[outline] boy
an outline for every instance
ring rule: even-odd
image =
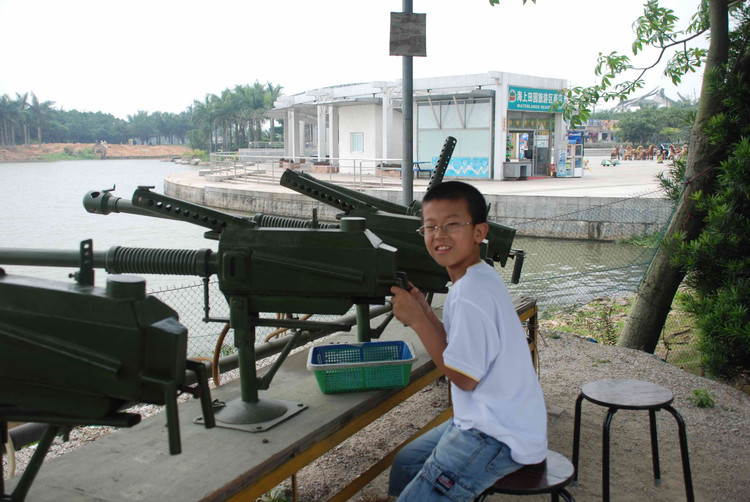
[[[454,417],[407,445],[394,460],[390,475],[389,494],[405,501],[421,502],[431,500],[471,501],[499,478],[527,464],[539,463],[545,459],[547,450],[546,427],[546,410],[541,389],[534,371],[526,338],[504,282],[491,266],[480,259],[480,246],[488,231],[486,201],[477,189],[465,183],[450,180],[435,186],[423,197],[421,233],[430,256],[447,269],[452,285],[445,302],[442,322],[438,319],[420,291],[414,287],[409,292],[394,286],[392,302],[395,316],[415,331],[435,364],[451,380]]]

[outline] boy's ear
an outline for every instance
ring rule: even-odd
[[[489,229],[489,226],[487,222],[483,223],[476,224],[474,229],[475,233],[475,242],[480,243],[485,239]]]

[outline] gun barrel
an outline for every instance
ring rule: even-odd
[[[107,215],[111,213],[122,213],[135,214],[145,216],[153,216],[166,218],[170,218],[160,214],[156,214],[146,209],[134,206],[131,201],[117,196],[112,195],[109,191],[99,191],[93,190],[86,193],[83,199],[83,205],[87,212],[95,214]]]
[[[44,249],[20,248],[0,248],[0,264],[8,265],[29,266],[62,267],[79,267],[81,260],[80,250],[70,251],[65,250],[55,251]],[[106,258],[106,252],[96,250],[93,254],[94,261],[93,268],[105,268]]]
[[[93,251],[93,268],[103,269],[110,273],[117,274],[127,273],[140,274],[181,275],[207,277],[215,273],[217,268],[215,254],[209,249],[192,250],[176,249],[133,248],[119,246],[115,246],[106,251]],[[77,268],[81,263],[80,251],[53,250],[14,248],[0,248],[0,264],[26,266],[68,267]]]
[[[149,187],[140,187],[135,190],[131,202],[113,195],[108,191],[90,191],[84,196],[83,201],[84,208],[91,213],[106,215],[115,212],[136,214],[192,223],[210,229],[214,235],[219,234],[229,225],[238,225],[251,228],[255,227],[254,223],[248,219],[219,211],[161,194],[149,191]]]
[[[318,179],[304,173],[300,173],[287,169],[280,178],[280,185],[341,210],[348,214],[355,210],[360,210],[372,212],[380,210],[396,214],[408,214],[408,207],[391,202],[353,190]]]
[[[442,182],[446,171],[448,167],[457,142],[456,137],[448,136],[445,141],[427,188],[427,192],[433,187]]]

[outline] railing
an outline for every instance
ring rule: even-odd
[[[323,161],[307,158],[289,158],[271,155],[254,155],[243,152],[219,152],[210,154],[210,169],[206,176],[210,181],[245,181],[255,183],[277,184],[279,178],[285,169],[289,168],[315,173],[320,179],[327,173],[329,181],[351,183],[357,190],[363,190],[367,182],[371,187],[374,180],[378,180],[379,186],[383,187],[387,184],[386,179],[397,178],[389,176],[388,172],[400,171],[401,159],[381,158],[327,158]]]
[[[249,142],[248,147],[250,149],[279,149],[283,150],[284,146],[284,140],[280,141],[255,141]]]

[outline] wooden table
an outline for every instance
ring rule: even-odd
[[[131,429],[121,429],[64,456],[44,463],[29,491],[28,501],[99,501],[166,500],[241,501],[254,500],[427,385],[436,380],[440,375],[413,331],[394,320],[385,331],[381,340],[405,340],[413,343],[418,359],[413,365],[410,382],[404,389],[326,395],[321,393],[313,375],[306,367],[307,350],[289,356],[275,377],[267,394],[274,398],[304,402],[309,408],[265,432],[253,433],[221,428],[207,429],[191,422],[201,414],[199,402],[192,399],[179,405],[183,454],[169,456],[164,416],[160,414],[149,418]],[[346,500],[389,466],[399,447],[330,500]],[[536,304],[533,299],[519,298],[514,302],[520,315],[536,327]],[[239,396],[239,381],[216,388],[211,397],[227,402]],[[452,411],[450,407],[412,438],[450,418]],[[341,341],[356,341],[356,335],[340,335]],[[13,489],[15,479],[5,484],[8,491]]]

